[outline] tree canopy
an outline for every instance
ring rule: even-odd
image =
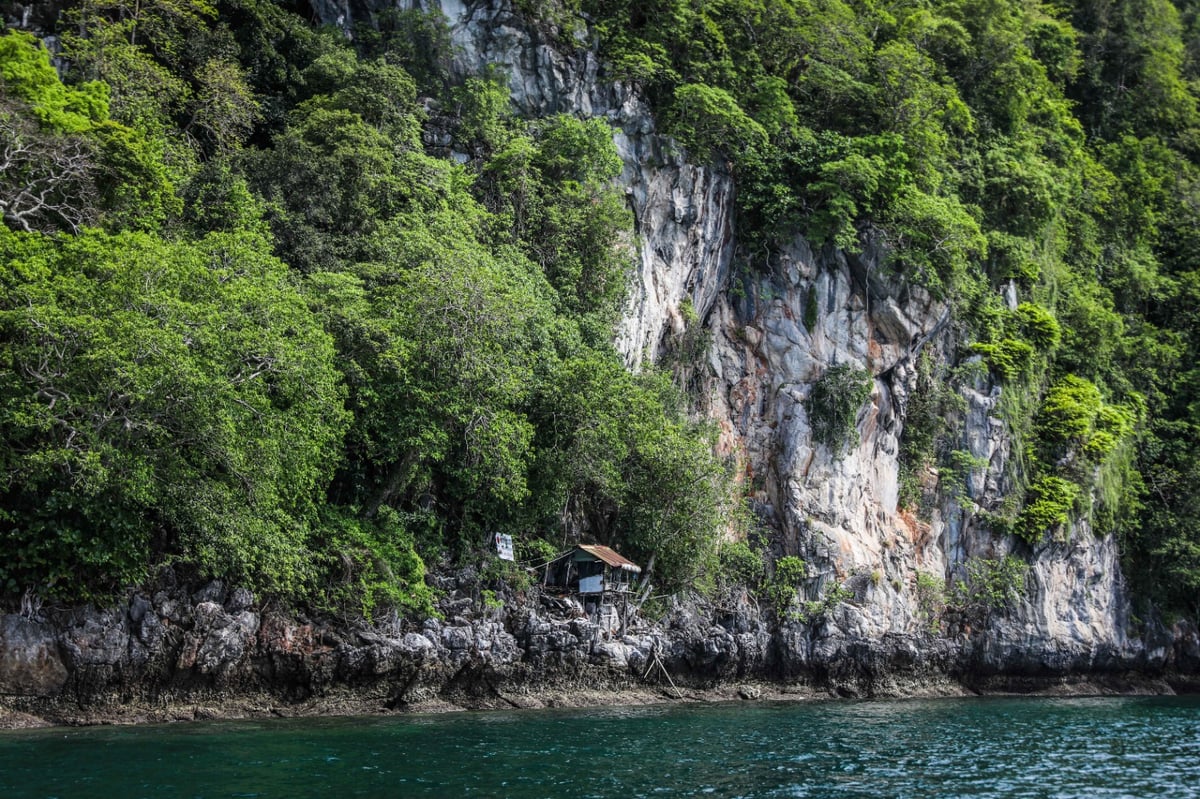
[[[0,354],[1,537],[17,556],[0,566],[3,591],[79,596],[114,590],[165,565],[239,578],[293,600],[346,613],[428,608],[424,561],[471,556],[498,530],[556,546],[584,536],[624,547],[673,585],[688,585],[709,569],[735,499],[727,468],[671,381],[652,368],[630,375],[610,343],[633,266],[631,216],[613,182],[620,169],[607,121],[562,115],[520,120],[511,110],[504,75],[455,76],[445,20],[417,10],[381,12],[353,33],[318,27],[272,0],[75,0],[61,16],[59,70],[32,35],[8,30],[0,39]],[[1005,390],[1005,419],[1018,444],[1011,503],[988,517],[997,535],[1017,534],[1035,545],[1076,519],[1121,536],[1129,572],[1149,597],[1193,613],[1200,586],[1200,516],[1193,488],[1200,459],[1199,274],[1200,8],[1191,0],[555,0],[514,5],[570,50],[588,27],[601,51],[603,78],[635,85],[691,159],[731,173],[737,185],[737,249],[742,269],[763,269],[795,235],[851,252],[882,243],[890,273],[954,304],[963,331],[953,364],[922,366],[921,385],[953,384],[975,364]],[[960,449],[936,423],[957,413],[950,392],[933,390],[913,406],[900,449],[908,476]],[[825,443],[841,447],[850,412],[819,392],[812,405]]]
[[[338,613],[430,612],[424,561],[477,557],[498,531],[554,549],[582,537],[614,544],[656,567],[657,580],[684,586],[713,556],[732,493],[725,466],[662,376],[629,374],[611,345],[631,268],[630,215],[612,182],[621,167],[607,123],[564,116],[518,121],[495,81],[440,82],[436,48],[416,51],[403,31],[441,29],[424,15],[400,15],[356,49],[341,34],[318,29],[271,2],[228,3],[83,3],[68,10],[66,84],[31,35],[10,32],[0,38],[0,127],[10,164],[0,181],[6,226],[0,230],[0,470],[0,535],[10,556],[0,568],[0,589],[69,599],[104,596],[171,566],[188,574],[232,578],[287,600]],[[432,122],[407,66],[458,112],[438,119],[473,156],[465,165],[426,149],[421,138]]]

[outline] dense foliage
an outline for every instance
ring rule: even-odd
[[[170,563],[205,574],[231,574],[289,597],[348,612],[427,606],[423,559],[468,556],[499,530],[558,546],[583,536],[618,545],[678,585],[710,568],[731,501],[727,471],[666,377],[626,372],[609,342],[628,279],[630,218],[611,182],[620,167],[603,120],[514,118],[501,75],[455,79],[443,21],[416,11],[384,12],[348,40],[268,0],[78,0],[62,16],[65,84],[31,36],[10,32],[0,38],[0,350],[4,357],[0,399],[0,541],[17,556],[0,565],[4,592],[101,593]],[[918,474],[931,462],[954,468],[961,446],[942,422],[962,411],[951,386],[986,379],[1002,385],[1005,418],[1021,445],[1009,476],[1014,502],[987,512],[991,526],[1036,545],[1078,519],[1121,535],[1130,573],[1147,594],[1182,610],[1200,611],[1200,369],[1200,169],[1200,6],[1193,0],[523,0],[514,4],[569,49],[595,32],[609,77],[635,83],[691,157],[731,171],[738,184],[738,234],[746,269],[770,269],[775,249],[799,231],[819,246],[885,245],[892,273],[956,305],[965,343],[952,370],[922,362],[901,452],[906,500],[919,500]],[[848,443],[869,382],[834,369],[813,391],[814,431],[834,450]]]
[[[611,182],[620,168],[609,127],[601,120],[514,118],[505,89],[486,77],[455,85],[441,65],[446,53],[440,20],[415,13],[397,14],[355,47],[339,31],[321,30],[271,2],[166,0],[133,4],[90,0],[67,11],[65,85],[34,38],[11,30],[0,38],[0,136],[7,162],[0,181],[5,227],[0,229],[0,539],[9,556],[0,566],[0,589],[68,599],[106,594],[171,566],[191,575],[229,577],[310,607],[355,615],[430,608],[424,561],[477,557],[496,532],[513,533],[525,551],[553,552],[580,538],[611,543],[652,568],[659,584],[688,585],[710,567],[731,501],[728,469],[714,454],[710,430],[688,420],[683,401],[667,377],[626,371],[610,342],[631,267],[629,212]],[[432,127],[448,131],[467,164],[425,149],[421,135]],[[433,116],[417,99],[432,96]]]

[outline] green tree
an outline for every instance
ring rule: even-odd
[[[163,162],[160,143],[109,119],[109,94],[105,83],[92,82],[73,87],[64,86],[50,62],[48,53],[28,34],[10,31],[0,36],[0,145],[4,167],[0,174],[0,200],[7,225],[22,230],[79,229],[82,224],[100,222],[111,228],[151,228],[162,223],[177,206],[172,179]]]
[[[760,124],[748,115],[728,92],[721,88],[699,84],[685,84],[676,89],[670,131],[701,159],[708,160],[720,156],[736,161],[748,153],[755,153],[766,149],[768,142],[767,133]]]
[[[337,269],[372,257],[371,239],[385,221],[411,209],[437,209],[456,195],[454,165],[426,156],[419,148],[420,117],[412,81],[401,69],[383,64],[356,64],[352,55],[329,55],[315,62],[304,74],[312,83],[340,85],[330,94],[318,94],[300,104],[290,115],[286,129],[275,138],[270,148],[247,153],[247,171],[252,187],[263,196],[278,251],[288,263],[305,272]]]
[[[13,554],[2,574],[10,590],[27,584],[49,594],[112,589],[145,576],[151,564],[164,556],[197,567],[202,573],[243,579],[259,587],[294,591],[307,578],[306,536],[345,421],[330,341],[314,322],[261,237],[216,233],[194,244],[171,243],[143,234],[86,234],[61,245],[37,236],[3,235],[3,376],[2,402],[5,542]]]
[[[713,454],[712,431],[683,418],[678,397],[665,374],[630,375],[612,352],[581,351],[561,363],[534,398],[533,418],[537,427],[536,460],[531,478],[535,491],[533,506],[541,523],[561,526],[570,538],[593,537],[625,549],[643,561],[660,582],[672,587],[685,587],[712,568],[718,542],[733,510],[734,498],[727,466]]]

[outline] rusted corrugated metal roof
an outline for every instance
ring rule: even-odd
[[[600,545],[578,545],[580,549],[594,556],[610,566],[614,568],[618,568],[638,573],[641,573],[641,567],[630,561],[609,547]]]

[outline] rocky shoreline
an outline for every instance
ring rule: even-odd
[[[711,605],[678,602],[656,623],[635,617],[624,631],[605,629],[586,618],[576,603],[532,590],[502,593],[500,602],[481,603],[478,581],[468,574],[444,578],[441,619],[369,624],[310,619],[257,602],[251,592],[214,582],[190,593],[179,586],[131,594],[123,604],[107,608],[85,607],[0,616],[0,728],[328,715],[786,699],[885,698],[1003,694],[1083,695],[1200,692],[1200,638],[1191,624],[1152,628],[1148,641],[1122,651],[1065,654],[1040,638],[1027,646],[1002,646],[1004,619],[985,630],[946,639],[918,631],[875,638],[854,636],[855,598],[810,623],[775,626],[746,595],[718,610]]]
[[[177,701],[154,705],[142,703],[82,706],[66,702],[16,703],[25,710],[0,703],[0,729],[31,729],[58,726],[94,726],[179,723],[199,721],[352,716],[380,716],[475,711],[613,707],[670,704],[703,704],[752,701],[769,702],[836,700],[836,695],[805,685],[740,683],[705,689],[654,689],[602,691],[583,687],[481,698],[459,703],[437,699],[418,702],[400,709],[390,708],[376,695],[345,690],[296,703],[281,702],[276,695],[262,694],[190,702]],[[1125,675],[1121,678],[1098,682],[1086,679],[1045,682],[1034,691],[974,691],[950,680],[913,688],[912,693],[875,699],[957,698],[1010,695],[1069,697],[1135,695],[1165,695],[1200,692],[1200,685],[1193,683],[1184,691],[1175,691],[1170,682],[1144,678],[1140,675]]]
[[[0,698],[0,729],[33,729],[60,726],[93,726],[163,724],[224,720],[242,720],[353,716],[380,716],[458,712],[612,707],[694,703],[839,701],[838,695],[806,684],[742,683],[707,688],[669,689],[650,686],[640,689],[599,690],[585,687],[539,691],[455,701],[433,699],[415,702],[402,708],[389,707],[385,697],[371,691],[337,690],[321,697],[295,702],[281,701],[278,695],[263,694],[150,704],[146,703],[83,705],[64,700],[14,701],[13,697]],[[973,689],[949,679],[913,686],[905,694],[873,697],[877,700],[1019,696],[1071,697],[1200,694],[1200,681],[1154,678],[1132,673],[1095,679],[1086,677],[1047,678],[1003,689]]]

